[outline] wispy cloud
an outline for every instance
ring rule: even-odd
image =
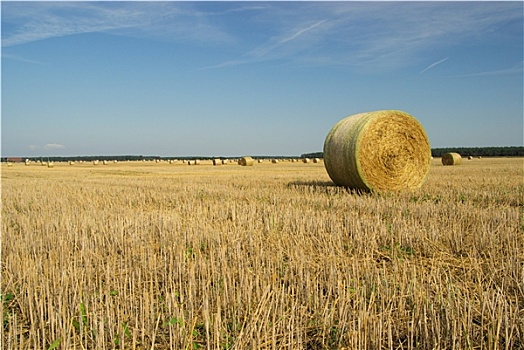
[[[294,29],[292,33],[285,33],[281,35],[272,38],[266,43],[261,45],[253,50],[246,55],[253,58],[259,58],[265,56],[272,51],[303,36],[308,32],[312,30],[327,21],[325,20],[321,20],[309,25],[305,26],[298,29]]]
[[[421,74],[438,65],[448,60],[450,58],[448,57],[445,58],[440,60],[434,63],[433,63],[418,73]]]
[[[47,63],[35,60],[25,58],[18,55],[8,54],[4,52],[2,52],[2,55],[1,55],[3,59],[8,59],[21,62],[39,65],[43,65],[47,64]]]
[[[266,42],[261,44],[245,54],[240,58],[201,68],[200,70],[229,67],[244,64],[258,62],[267,59],[271,59],[277,57],[278,53],[275,56],[274,52],[277,51],[287,45],[289,45],[294,41],[300,41],[307,44],[301,47],[309,47],[307,42],[309,38],[304,38],[310,33],[314,31],[314,29],[320,26],[326,22],[325,18],[324,20],[318,20],[311,24],[305,24],[292,29],[288,32],[280,33],[279,35],[269,38]],[[315,40],[320,40],[317,36]]]
[[[48,143],[50,144],[46,144],[43,148],[46,150],[55,150],[64,149],[65,147],[64,145],[55,143]]]
[[[2,35],[2,47],[9,47],[46,39],[86,33],[102,32],[112,34],[161,39],[186,40],[191,40],[195,41],[204,40],[214,41],[219,40],[232,40],[218,27],[210,25],[203,20],[202,13],[191,8],[188,3],[166,2],[75,2],[35,2],[31,3],[23,2],[16,2],[4,3],[2,9],[3,30]],[[237,10],[246,11],[256,7],[250,7]]]
[[[2,47],[9,47],[49,38],[84,33],[99,32],[169,41],[183,41],[188,44],[227,50],[231,59],[209,65],[203,69],[235,66],[267,60],[288,58],[301,63],[346,65],[372,70],[419,65],[425,59],[424,50],[443,49],[488,38],[500,28],[506,28],[512,23],[519,23],[521,32],[522,4],[518,2],[309,2],[298,3],[288,2],[249,3],[239,2],[127,2],[3,2],[2,7]],[[447,58],[430,65],[418,73],[423,73],[444,62]]]
[[[452,78],[475,77],[486,76],[494,76],[514,74],[522,74],[524,71],[524,61],[522,61],[514,66],[509,68],[479,72],[469,74],[457,75],[449,76]]]

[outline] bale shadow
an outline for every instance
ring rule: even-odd
[[[337,186],[334,182],[330,181],[306,181],[298,180],[287,183],[287,187],[290,188],[300,189],[306,192],[318,193],[322,193],[333,194],[342,192],[354,195],[362,195],[369,194],[369,192],[360,189],[356,189],[344,186]]]

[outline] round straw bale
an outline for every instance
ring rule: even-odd
[[[219,159],[213,159],[213,164],[214,166],[218,166],[222,164],[222,161]]]
[[[254,159],[252,157],[248,156],[243,156],[245,157],[240,158],[238,162],[239,165],[244,166],[253,166],[254,164]]]
[[[468,160],[472,160],[473,158],[473,156],[468,156]]]
[[[47,166],[49,167],[47,168],[53,168],[54,167],[54,163],[52,162],[48,162]]]
[[[414,189],[420,187],[425,180],[429,170],[431,153],[430,145],[425,131],[420,123],[412,116],[404,112],[395,110],[381,110],[353,115],[341,120],[333,127],[327,136],[324,145],[324,164],[329,176],[337,185],[364,190],[391,190]]]
[[[452,153],[447,153],[443,155],[441,160],[443,165],[448,166],[458,165],[461,164],[462,160],[462,159],[461,155],[457,153],[451,152]]]
[[[320,162],[320,158],[314,158],[313,161],[313,163],[319,163]]]
[[[308,158],[303,158],[302,161],[304,163],[309,163],[310,161],[310,159]]]
[[[270,161],[274,164],[278,163],[278,159],[273,159]]]

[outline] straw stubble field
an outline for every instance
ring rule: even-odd
[[[523,159],[500,158],[467,161],[456,167],[443,167],[438,159],[433,159],[427,182],[419,190],[396,193],[360,194],[332,185],[322,163],[263,162],[252,167],[199,165],[193,166],[158,163],[123,163],[103,165],[55,163],[55,168],[19,165],[2,168],[2,238],[1,243],[2,349],[436,349],[515,349],[524,347],[524,308]]]

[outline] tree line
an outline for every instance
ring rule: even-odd
[[[240,157],[220,157],[198,156],[176,156],[170,157],[135,155],[97,155],[93,156],[49,156],[27,157],[1,157],[2,162],[14,161],[15,162],[22,162],[28,159],[31,161],[50,161],[54,162],[81,161],[89,162],[94,160],[105,161],[142,161],[169,160],[173,159],[184,160],[202,160],[214,158],[219,159],[235,159]],[[441,157],[444,153],[455,152],[463,156],[502,157],[524,157],[524,146],[511,146],[509,147],[456,147],[434,148],[430,151],[433,157]],[[313,152],[311,153],[304,153],[299,156],[253,156],[254,159],[261,159],[284,158],[289,159],[296,158],[323,158],[323,152]]]
[[[463,156],[467,156],[498,157],[524,157],[524,146],[511,146],[509,147],[457,147],[435,148],[431,149],[431,153],[433,157],[441,157],[443,154],[453,152],[458,153]],[[303,158],[323,158],[323,152],[314,152],[312,153],[305,153],[300,156]]]

